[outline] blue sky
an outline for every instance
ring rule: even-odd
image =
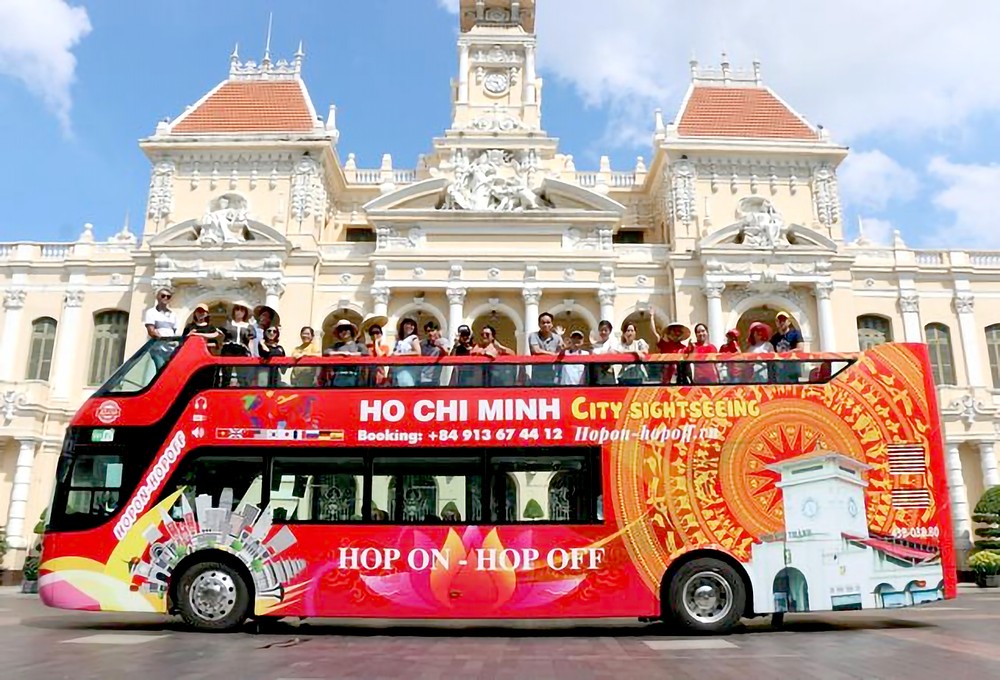
[[[609,155],[616,170],[633,168],[637,154],[649,158],[653,110],[661,106],[670,121],[688,83],[688,60],[693,52],[709,64],[726,48],[735,66],[761,58],[765,81],[814,123],[822,123],[853,152],[840,174],[847,222],[853,232],[859,214],[865,216],[871,237],[885,241],[895,227],[912,246],[1000,247],[1000,231],[991,228],[1000,172],[997,164],[1000,94],[989,75],[1000,70],[990,26],[1000,25],[1000,3],[953,2],[949,14],[898,0],[845,0],[837,4],[787,0],[762,0],[752,8],[714,0],[688,4],[677,0],[619,0],[614,7],[602,0],[539,0],[539,64],[544,80],[544,126],[581,169],[596,169],[601,154]],[[411,167],[449,123],[449,81],[456,71],[457,0],[239,1],[0,0],[0,130],[8,153],[0,168],[0,240],[73,240],[90,221],[101,239],[118,230],[127,210],[136,228],[144,211],[150,167],[136,144],[162,117],[175,117],[226,76],[234,42],[245,59],[261,57],[269,12],[273,12],[272,55],[290,57],[301,39],[306,47],[305,78],[319,113],[337,103],[341,158],[355,151],[360,166],[376,167],[383,153],[392,153],[396,167]]]

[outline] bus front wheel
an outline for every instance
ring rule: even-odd
[[[740,575],[729,563],[708,557],[695,559],[680,566],[669,583],[668,600],[664,609],[672,619],[692,631],[702,633],[726,633],[738,624],[744,611],[746,599],[746,588]]]
[[[243,577],[229,565],[214,560],[195,563],[182,574],[178,583],[177,609],[186,624],[198,630],[220,632],[232,630],[241,625],[247,618],[250,602],[249,590]]]

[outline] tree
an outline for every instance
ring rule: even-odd
[[[523,514],[524,518],[529,520],[540,519],[544,518],[544,512],[538,502],[534,499],[530,499],[525,506]]]
[[[985,525],[976,529],[975,534],[978,538],[975,542],[975,549],[980,550],[1000,550],[1000,486],[994,486],[985,491],[976,505],[972,517],[973,521]]]

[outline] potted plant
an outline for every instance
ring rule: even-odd
[[[37,537],[29,549],[22,568],[22,593],[38,593],[38,584],[39,568],[41,561],[42,538],[44,534],[47,509],[41,513],[40,520],[36,523],[33,534]]]
[[[969,559],[969,566],[976,574],[976,582],[980,587],[989,588],[993,588],[1000,587],[1000,552],[989,550],[984,550],[975,553]]]

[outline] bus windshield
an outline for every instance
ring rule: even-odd
[[[148,341],[108,379],[104,385],[96,391],[95,396],[103,396],[115,394],[127,394],[141,392],[151,385],[160,374],[182,342],[182,338],[155,338]]]

